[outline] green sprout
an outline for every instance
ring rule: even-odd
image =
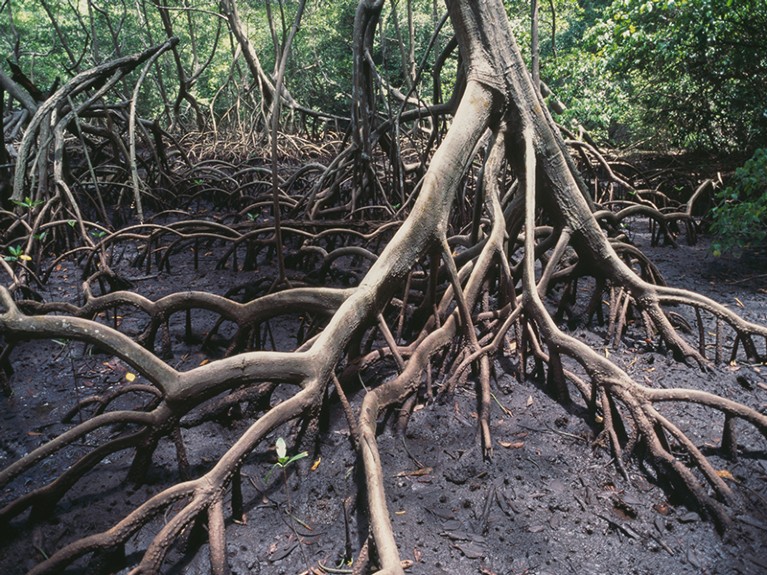
[[[24,254],[22,246],[9,246],[7,249],[9,254],[3,258],[5,261],[9,262],[28,261],[32,259],[29,255]]]
[[[304,451],[295,455],[288,457],[287,454],[286,442],[281,436],[276,440],[275,447],[278,459],[277,463],[275,465],[281,468],[286,468],[291,464],[303,458],[308,457],[308,452]]]
[[[16,205],[22,207],[28,210],[31,210],[38,206],[42,205],[44,202],[41,200],[33,200],[28,196],[21,200],[11,200]]]
[[[265,483],[268,483],[270,477],[275,468],[279,468],[285,472],[286,468],[290,466],[293,463],[308,456],[308,452],[306,451],[301,452],[292,456],[287,456],[287,447],[284,438],[280,437],[275,441],[275,449],[277,456],[277,461],[269,471],[265,479]]]
[[[268,472],[263,483],[268,483],[271,475],[275,468],[279,468],[282,472],[282,480],[286,498],[286,509],[288,514],[292,517],[291,510],[292,505],[290,499],[290,492],[288,487],[287,474],[287,468],[295,462],[308,456],[308,452],[304,451],[292,456],[287,456],[287,447],[284,438],[278,437],[275,443],[275,449],[277,457],[277,461]],[[293,518],[299,521],[297,518]]]

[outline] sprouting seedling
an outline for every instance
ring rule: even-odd
[[[275,443],[275,449],[277,457],[277,462],[272,466],[265,479],[265,483],[268,483],[272,472],[276,468],[280,468],[282,472],[282,478],[286,496],[286,503],[288,512],[290,515],[291,504],[287,478],[287,468],[293,463],[303,458],[308,457],[308,452],[304,451],[291,456],[287,456],[287,447],[284,438],[278,437]]]
[[[287,447],[284,438],[280,437],[275,441],[275,449],[277,457],[277,461],[270,470],[265,479],[265,483],[268,483],[271,474],[275,468],[279,468],[285,471],[288,466],[295,462],[308,456],[308,452],[306,451],[301,452],[292,456],[287,456]]]
[[[281,437],[276,440],[275,447],[278,460],[275,465],[281,468],[286,468],[291,464],[303,458],[308,457],[308,452],[304,451],[292,456],[287,456],[287,449],[285,440]]]
[[[8,262],[27,261],[31,260],[32,258],[24,253],[22,247],[17,245],[18,246],[9,246],[7,249],[9,255],[5,256],[3,259]]]
[[[11,200],[16,205],[22,207],[28,210],[30,210],[44,203],[42,200],[33,200],[28,196],[21,200]]]

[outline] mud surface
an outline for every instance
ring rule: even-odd
[[[603,444],[594,441],[599,431],[579,404],[565,407],[553,401],[534,380],[519,383],[510,372],[509,360],[501,357],[495,364],[492,432],[496,442],[493,460],[483,461],[477,434],[476,398],[472,387],[416,408],[403,438],[392,433],[393,415],[382,422],[379,438],[391,516],[402,559],[412,562],[408,574],[700,574],[767,573],[767,442],[744,428],[739,459],[735,463],[718,456],[722,422],[684,404],[665,406],[663,411],[707,449],[716,468],[722,470],[743,504],[725,537],[667,487],[651,468],[628,464],[628,481],[617,470]],[[364,506],[347,425],[337,401],[331,403],[316,445],[300,445],[313,453],[283,474],[270,471],[275,458],[270,445],[251,455],[243,467],[247,521],[227,526],[227,543],[232,574],[296,574],[339,565],[349,550],[356,558],[365,530]],[[75,343],[38,341],[19,344],[13,353],[12,397],[0,399],[0,464],[4,466],[66,428],[58,422],[77,400],[125,383],[126,367],[95,350]],[[25,516],[4,528],[0,548],[0,574],[20,575],[44,556],[79,536],[107,528],[156,492],[178,480],[174,448],[169,441],[160,446],[147,485],[131,486],[124,481],[130,458],[121,453],[104,461],[53,509],[42,510],[43,519],[30,523]],[[697,245],[648,250],[670,284],[699,290],[756,321],[767,322],[767,268],[763,257],[728,260],[712,258],[704,241]],[[577,334],[608,355],[639,381],[653,385],[702,387],[767,409],[767,366],[721,365],[708,374],[676,363],[664,353],[628,336],[619,349],[606,348],[604,328],[575,326]],[[191,271],[177,265],[173,272],[136,280],[136,289],[151,299],[182,287],[219,293],[266,272]],[[203,424],[183,432],[193,476],[202,473],[247,428],[248,419]],[[205,574],[210,570],[204,537],[179,542],[165,566],[168,573]],[[2,494],[3,502],[55,475],[87,449],[88,439],[11,484]],[[183,338],[181,327],[171,324],[172,365],[184,371],[210,358]],[[54,273],[47,297],[75,298],[79,278],[75,269],[64,266]],[[130,561],[144,548],[164,522],[161,516],[130,541],[125,553]],[[202,334],[215,320],[195,315],[195,329]],[[82,562],[71,568],[72,573],[98,572],[95,564]],[[292,437],[292,428],[284,427],[270,437]],[[123,328],[130,333],[133,319],[126,309]],[[357,402],[365,391],[361,388],[349,398]]]

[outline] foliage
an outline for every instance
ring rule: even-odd
[[[718,236],[714,246],[715,253],[718,255],[725,251],[751,248],[763,245],[767,234],[767,149],[761,147],[742,167],[738,169],[729,185],[717,194],[718,205],[714,208],[712,231]]]
[[[567,108],[557,119],[564,126],[584,125],[594,136],[620,144],[647,139],[650,145],[749,151],[767,145],[767,110],[763,95],[767,92],[767,3],[760,0],[553,0],[539,3],[541,76]],[[160,58],[145,89],[140,90],[139,115],[150,119],[164,114],[172,126],[172,114],[188,123],[191,109],[190,101],[177,101],[178,110],[168,109],[181,89],[176,67],[183,68],[191,98],[224,129],[242,113],[239,98],[258,98],[258,90],[227,30],[217,2],[209,0],[175,6],[157,2],[115,3],[74,3],[63,0],[18,0],[0,5],[0,48],[44,91],[60,76],[64,82],[83,69],[162,41],[169,29],[180,38],[177,57]],[[324,1],[308,3],[290,58],[285,79],[289,90],[302,105],[328,113],[346,116],[350,106],[353,23],[357,0]],[[376,63],[383,94],[387,85],[406,93],[414,64],[421,64],[435,25],[445,8],[427,0],[385,2],[371,56]],[[266,71],[274,70],[275,54],[281,50],[295,14],[296,2],[276,3],[238,0],[238,10]],[[508,0],[506,8],[519,43],[530,54],[530,0]],[[431,93],[431,65],[452,32],[448,24],[428,57],[418,96],[427,102]],[[455,81],[455,62],[450,60],[443,71],[442,85],[448,89]],[[133,88],[127,83],[120,87],[124,100]],[[382,97],[381,106],[394,104]]]
[[[8,255],[3,258],[5,261],[9,262],[26,261],[31,260],[31,257],[25,254],[23,248],[20,246],[8,246]]]
[[[585,127],[593,137],[603,141],[621,139],[629,130],[635,134],[639,132],[637,117],[631,92],[631,84],[611,68],[604,51],[600,50],[594,30],[604,16],[605,8],[602,3],[579,0],[554,0],[550,2],[539,2],[539,43],[541,78],[552,90],[555,97],[566,105],[566,109],[557,116],[558,123],[577,132],[580,126]],[[508,5],[510,19],[523,51],[529,52],[530,36],[530,1],[516,1]]]
[[[295,41],[287,73],[288,78],[300,78],[300,82],[291,83],[289,87],[298,100],[309,107],[331,113],[346,116],[351,105],[352,42],[354,17],[357,2],[353,0],[345,0],[340,2],[330,2],[310,3],[307,7],[301,31]]]
[[[752,149],[767,142],[767,122],[764,95],[767,91],[767,41],[763,35],[767,25],[767,4],[759,0],[614,0],[587,34],[588,44],[597,56],[604,58],[608,70],[623,82],[640,108],[640,127],[654,144],[713,149]]]

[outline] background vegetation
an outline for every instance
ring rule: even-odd
[[[731,158],[725,177],[767,143],[767,5],[761,0],[550,0],[539,5],[541,76],[565,107],[556,120],[576,133],[584,128],[600,144],[622,148],[637,147],[663,151],[684,149]],[[259,91],[216,1],[199,0],[126,2],[51,0],[6,0],[0,4],[0,50],[42,90],[96,64],[147,48],[172,33],[181,39],[173,58],[160,58],[155,65],[152,87],[141,90],[139,115],[182,129],[212,127],[221,130],[248,131],[254,129],[253,113],[238,100],[245,93],[254,109],[259,106]],[[286,67],[287,87],[296,100],[310,109],[345,117],[350,109],[352,85],[352,39],[355,0],[321,1],[308,3]],[[428,102],[441,98],[428,71],[452,36],[448,24],[427,54],[429,36],[445,10],[440,3],[427,0],[386,2],[372,56],[381,75],[377,79],[382,95],[380,106],[392,106],[395,94],[409,91],[418,64],[426,62],[421,92],[412,94]],[[752,173],[747,185],[741,172],[718,197],[714,228],[723,238],[719,249],[752,246],[761,241],[765,222],[764,199],[765,187],[764,164],[757,155],[745,170]],[[299,4],[293,0],[241,0],[237,5],[244,25],[265,69],[273,74]],[[524,52],[529,53],[530,1],[508,0],[507,9]],[[439,80],[447,88],[454,83],[455,64]],[[187,81],[184,91],[179,84],[178,65]],[[124,101],[130,98],[131,85],[124,84]],[[180,93],[175,109],[166,105]],[[746,213],[749,224],[738,227]]]

